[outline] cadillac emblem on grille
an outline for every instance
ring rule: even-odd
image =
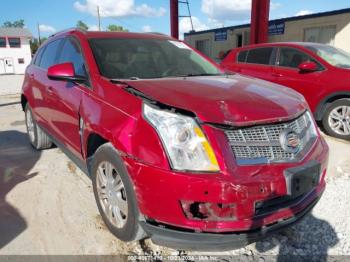
[[[301,144],[301,140],[299,134],[294,131],[290,129],[285,129],[280,135],[280,141],[282,149],[289,153],[297,153],[300,149]]]

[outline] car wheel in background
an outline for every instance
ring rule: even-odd
[[[350,99],[341,99],[333,102],[328,106],[323,118],[322,123],[325,130],[327,134],[331,135],[331,136],[343,139],[350,140]]]
[[[26,104],[25,109],[25,120],[27,131],[28,136],[31,144],[37,150],[50,148],[52,145],[52,143],[50,139],[44,132],[37,124],[33,116],[32,111],[29,105],[30,104]]]
[[[107,143],[98,148],[93,157],[90,171],[93,183],[93,190],[99,211],[105,223],[111,232],[118,238],[124,241],[129,241],[140,240],[146,236],[143,230],[139,224],[139,213],[134,190],[130,179],[122,160],[119,156],[118,153],[110,143]]]

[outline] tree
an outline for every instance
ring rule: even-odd
[[[41,40],[39,44],[39,40],[36,38],[33,38],[30,42],[30,46],[32,54],[35,54],[42,43],[44,43],[47,39],[47,37],[42,37],[40,40]]]
[[[76,25],[76,27],[84,30],[88,30],[89,27],[83,22],[84,21],[79,20]]]
[[[121,32],[127,32],[130,30],[123,28],[124,27],[117,25],[112,24],[108,25],[107,29],[108,31]]]
[[[24,25],[24,20],[22,19],[14,21],[13,22],[9,21],[4,22],[2,27],[10,27],[23,28],[25,24]]]
[[[37,38],[33,38],[30,42],[30,46],[32,54],[35,54],[39,47],[39,42]]]

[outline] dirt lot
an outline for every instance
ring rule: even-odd
[[[126,244],[118,240],[109,233],[103,224],[97,210],[93,196],[91,182],[88,177],[79,171],[76,167],[60,150],[56,148],[39,152],[34,151],[29,144],[25,133],[24,116],[18,103],[18,97],[2,96],[0,100],[0,254],[141,254],[146,250],[162,251],[166,254],[176,254],[177,251],[156,246],[149,242]],[[220,253],[209,253],[216,255],[240,255],[248,261],[257,260],[263,261],[263,256],[276,255],[282,256],[287,254],[302,255],[315,255],[322,260],[328,255],[350,255],[350,143],[326,137],[331,149],[331,155],[328,176],[328,186],[323,197],[312,213],[305,218],[302,222],[264,241],[253,244],[241,249]],[[192,254],[207,254],[205,253],[188,253]]]

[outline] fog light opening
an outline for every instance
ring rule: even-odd
[[[211,203],[207,202],[182,201],[181,200],[181,205],[185,215],[189,219],[195,220],[214,221],[223,221],[236,220],[236,206],[237,205],[233,204]]]

